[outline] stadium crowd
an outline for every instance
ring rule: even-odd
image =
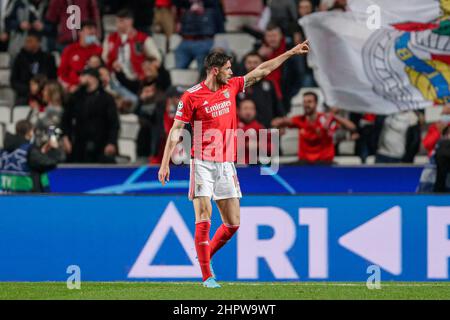
[[[79,163],[117,163],[124,154],[133,161],[156,164],[161,161],[164,144],[176,111],[179,98],[185,89],[201,81],[204,76],[203,59],[210,51],[222,51],[233,57],[234,75],[244,75],[262,62],[276,56],[305,39],[305,35],[297,20],[317,10],[346,10],[346,0],[246,0],[136,0],[127,2],[116,0],[0,0],[0,51],[9,58],[0,77],[8,76],[7,81],[1,81],[0,113],[11,112],[0,118],[0,131],[13,128],[16,114],[22,114],[36,127],[36,137],[44,140],[48,127],[61,127],[60,149],[65,153],[64,161]],[[333,163],[336,154],[358,156],[364,164],[371,155],[379,163],[412,163],[421,150],[431,156],[440,137],[449,134],[449,125],[442,122],[427,126],[422,112],[404,112],[388,116],[349,113],[339,110],[339,106],[323,105],[320,91],[304,56],[298,56],[240,95],[238,100],[240,129],[280,128],[282,135],[281,150],[284,155],[298,154],[292,162],[311,164]],[[81,24],[79,29],[69,30],[67,4],[78,5],[81,10]],[[449,106],[444,108],[444,113],[450,114]],[[26,114],[17,111],[26,109]]]

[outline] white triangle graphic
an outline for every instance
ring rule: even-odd
[[[395,206],[347,233],[339,238],[339,244],[350,251],[379,266],[389,272],[395,275],[400,275],[402,271],[402,254],[401,241],[402,237],[401,230],[401,207]]]
[[[149,237],[141,252],[128,275],[129,278],[197,278],[202,276],[196,258],[194,240],[192,235],[174,204],[170,202],[161,217],[158,223]],[[191,265],[151,265],[163,242],[171,229],[173,230],[191,261]]]

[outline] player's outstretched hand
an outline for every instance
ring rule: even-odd
[[[309,52],[309,40],[305,40],[305,41],[299,44],[293,48],[291,49],[294,54],[300,55],[305,54]]]
[[[169,166],[161,166],[159,171],[158,174],[158,178],[162,185],[164,186],[167,181],[168,183],[170,176],[170,171]]]

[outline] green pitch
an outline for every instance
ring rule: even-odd
[[[401,283],[395,282],[381,283],[381,289],[369,290],[364,283],[313,283],[309,282],[281,283],[242,283],[220,282],[224,286],[220,289],[208,289],[201,287],[199,283],[166,283],[144,282],[82,282],[80,290],[69,290],[64,282],[41,282],[37,283],[23,282],[2,282],[0,286],[0,299],[145,299],[149,300],[204,299],[227,299],[250,300],[254,299],[277,300],[291,299],[295,300],[312,299],[441,299],[450,299],[450,282]]]

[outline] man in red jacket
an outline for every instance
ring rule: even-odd
[[[334,142],[333,140],[334,134],[339,126],[344,128],[353,132],[356,130],[356,126],[351,121],[340,116],[332,112],[326,113],[317,112],[318,102],[318,97],[316,93],[312,92],[306,92],[303,97],[304,115],[295,116],[291,118],[286,117],[282,118],[277,118],[272,121],[272,126],[281,128],[284,127],[297,128],[299,132],[299,143],[298,158],[300,163],[305,164],[332,164],[335,154]]]
[[[254,156],[250,157],[250,154],[258,156],[258,152],[259,148],[264,148],[266,149],[262,152],[267,154],[271,150],[267,147],[270,146],[270,134],[268,137],[266,145],[263,145],[264,142],[259,140],[259,131],[266,128],[256,120],[256,106],[254,101],[250,99],[245,99],[240,101],[239,106],[238,115],[239,117],[238,128],[243,130],[247,135],[245,138],[245,144],[238,144],[238,162],[240,161],[239,156],[244,154],[243,152],[245,151],[245,164],[256,164],[256,159],[254,159]],[[246,132],[251,129],[254,133]]]
[[[109,69],[126,77],[127,81],[133,81],[141,79],[143,75],[142,63],[149,57],[154,57],[160,64],[162,59],[161,55],[152,38],[146,34],[136,30],[133,26],[133,17],[131,11],[124,9],[117,13],[117,31],[110,34],[104,42],[103,49],[103,59]]]
[[[61,56],[60,65],[58,69],[58,76],[65,88],[71,92],[73,92],[77,89],[79,82],[79,76],[85,67],[88,60],[94,55],[101,56],[102,52],[102,48],[99,44],[96,36],[97,32],[96,24],[93,22],[85,22],[78,34],[79,37],[79,41],[68,46],[64,50]]]

